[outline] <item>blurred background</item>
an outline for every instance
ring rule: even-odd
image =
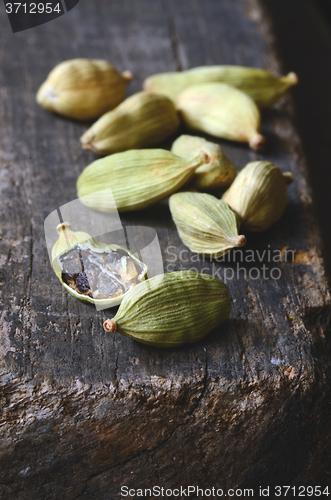
[[[318,7],[324,15],[326,15],[329,22],[331,22],[331,5],[330,0],[315,0]]]
[[[331,0],[266,0],[266,4],[272,18],[279,51],[284,64],[285,70],[297,72],[301,84],[292,93],[296,110],[297,126],[300,134],[310,173],[310,181],[313,187],[315,207],[320,222],[324,246],[324,253],[329,279],[331,275],[331,177]]]

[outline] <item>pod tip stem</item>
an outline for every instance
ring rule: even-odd
[[[65,230],[70,228],[71,227],[71,223],[67,222],[63,222],[59,224],[58,224],[56,228],[56,230],[60,233],[61,231],[65,231]]]
[[[200,153],[200,155],[202,159],[205,163],[209,163],[211,160],[211,158],[205,151],[201,150]]]
[[[291,85],[298,85],[299,81],[299,79],[296,73],[292,72],[289,73],[284,77],[288,83],[291,83]]]
[[[132,81],[133,77],[132,73],[129,71],[127,70],[122,73],[122,77],[128,82]]]
[[[243,235],[239,235],[237,241],[238,248],[239,247],[241,247],[245,245],[247,241],[245,236]]]
[[[264,136],[260,134],[257,134],[253,136],[249,142],[249,145],[251,149],[256,150],[260,150],[264,149],[265,145],[265,138]]]
[[[116,331],[117,325],[115,321],[107,319],[107,320],[104,321],[103,326],[104,330],[109,333],[115,333]]]
[[[95,151],[93,146],[93,142],[91,141],[86,141],[81,139],[81,141],[82,149],[87,150]]]
[[[290,172],[287,172],[283,173],[283,176],[285,180],[287,185],[291,184],[294,180],[294,177],[292,173]]]

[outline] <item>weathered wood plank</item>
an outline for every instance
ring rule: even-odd
[[[192,267],[222,276],[226,268],[236,270],[237,263],[247,271],[228,283],[234,307],[229,321],[198,344],[160,351],[102,331],[102,322],[109,313],[77,301],[61,288],[49,264],[43,233],[43,221],[51,211],[76,198],[75,184],[78,174],[95,156],[80,149],[79,138],[86,126],[47,113],[35,105],[35,93],[48,71],[61,60],[79,56],[107,58],[122,70],[129,69],[136,75],[129,92],[139,91],[144,78],[154,72],[187,68],[202,64],[230,63],[266,67],[281,72],[267,15],[255,1],[146,0],[97,3],[82,0],[78,6],[62,18],[32,30],[13,35],[1,10],[1,86],[0,117],[1,190],[0,211],[2,234],[0,243],[1,273],[1,419],[2,429],[0,494],[5,498],[116,498],[120,485],[173,487],[191,483],[224,488],[282,484],[299,485],[327,481],[327,463],[322,454],[329,437],[330,354],[326,338],[330,315],[330,296],[320,251],[320,238],[312,212],[312,202],[301,145],[294,126],[291,98],[285,99],[276,109],[265,113],[263,129],[268,139],[268,148],[262,155],[250,151],[244,146],[222,141],[225,151],[239,168],[255,159],[269,158],[284,170],[293,170],[296,181],[289,189],[290,202],[285,217],[265,234],[249,235],[248,247],[258,252],[290,249],[295,251],[295,262],[273,263],[282,273],[280,280],[256,280],[251,268],[271,267],[267,258],[257,263],[226,262],[196,262],[180,241],[165,202],[150,210],[122,216],[123,224],[155,227],[162,245],[165,271]],[[175,263],[170,252],[178,255]]]
[[[330,138],[331,121],[330,116],[331,104],[330,100],[331,70],[331,30],[323,11],[319,12],[314,3],[308,0],[296,0],[290,3],[285,0],[267,0],[266,4],[272,18],[278,49],[287,67],[299,74],[301,84],[295,89],[294,98],[296,117],[296,123],[302,139],[302,145],[308,164],[310,172],[309,179],[315,193],[314,205],[320,221],[325,251],[324,256],[327,266],[328,274],[330,280],[331,260],[331,221],[329,215],[331,208],[329,187],[331,183],[331,171],[327,166],[331,155]],[[317,2],[328,12],[331,7],[330,3],[322,1]]]

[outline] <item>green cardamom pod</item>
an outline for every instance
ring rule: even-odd
[[[136,286],[126,294],[117,313],[113,319],[104,321],[104,329],[108,332],[113,333],[117,332],[145,344],[160,347],[174,347],[186,343],[192,343],[200,340],[229,317],[231,309],[231,303],[226,285],[217,278],[207,274],[202,274],[191,271],[181,271],[154,277]]]
[[[110,187],[118,211],[125,211],[143,209],[170,195],[191,179],[197,168],[209,161],[209,157],[203,152],[197,157],[191,160],[183,159],[166,150],[158,149],[147,149],[143,150],[131,150],[115,154],[96,160],[83,171],[77,182],[77,191],[82,203],[93,209],[108,212],[115,210],[114,204],[107,191]]]
[[[247,230],[257,232],[266,230],[281,217],[286,208],[288,199],[286,186],[293,181],[293,175],[289,172],[284,173],[276,166],[272,163],[267,161],[258,161],[247,164],[238,175],[228,190],[224,193],[223,198],[238,215],[241,219],[242,227]]]
[[[103,155],[132,149],[149,147],[157,144],[176,132],[180,124],[174,103],[168,97],[158,94],[148,93],[143,91],[137,93],[123,101],[119,106],[105,114],[84,133],[80,140],[84,149],[88,149]]]
[[[171,151],[178,156],[191,159],[198,155],[202,150],[208,155],[210,159],[209,163],[198,168],[195,173],[189,185],[199,190],[206,190],[221,189],[230,185],[233,181],[237,174],[235,167],[225,154],[219,145],[206,140],[204,138],[188,135],[182,135],[175,140],[172,146]]]
[[[177,99],[176,105],[184,122],[189,128],[207,133],[216,137],[242,142],[248,142],[251,148],[255,150],[264,148],[265,139],[260,133],[260,112],[253,100],[246,94],[235,88],[223,83],[204,83],[189,87],[180,94]]]
[[[36,98],[39,105],[47,110],[58,113],[67,117],[82,120],[87,120],[99,117],[119,104],[125,97],[127,84],[132,80],[132,74],[128,71],[121,73],[107,61],[103,60],[77,59],[73,59],[61,63],[52,70],[38,92]]]
[[[246,244],[246,237],[238,234],[238,230],[240,222],[237,216],[225,202],[205,193],[181,192],[171,196],[169,200],[169,207],[180,237],[183,242],[191,251],[206,256],[219,257],[236,247],[240,247]]]
[[[143,86],[144,90],[157,93],[164,94],[175,101],[181,92],[186,88],[192,85],[203,83],[214,82],[225,83],[237,88],[244,92],[252,98],[259,107],[267,107],[272,105],[280,99],[286,92],[290,88],[298,84],[298,78],[296,74],[292,72],[283,77],[278,77],[263,69],[238,66],[225,66],[209,66],[199,67],[180,72],[172,72],[156,74],[149,77],[144,81]]]
[[[99,242],[84,232],[75,232],[70,229],[70,223],[64,222],[57,226],[59,237],[52,250],[52,265],[57,276],[68,292],[78,299],[89,302],[104,308],[118,305],[129,290],[145,279],[148,267],[127,249],[114,244],[109,245]]]

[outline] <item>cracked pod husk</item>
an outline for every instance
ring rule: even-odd
[[[184,244],[193,252],[207,256],[215,257],[219,257],[236,247],[240,247],[246,244],[246,237],[238,234],[240,223],[237,216],[225,202],[205,193],[181,192],[171,196],[169,200],[169,207],[180,237]]]
[[[55,112],[70,118],[85,120],[97,118],[118,105],[125,97],[127,84],[132,80],[132,76],[130,72],[126,71],[121,74],[118,70],[107,61],[103,60],[82,59],[84,58],[65,61],[59,64],[51,71],[46,80],[41,86],[37,94],[36,99],[39,105],[49,111]]]
[[[274,223],[279,220],[286,208],[288,199],[286,186],[293,181],[293,175],[289,172],[284,173],[276,166],[270,162],[266,161],[256,161],[248,164],[238,175],[228,190],[224,193],[223,198],[238,215],[241,218],[242,228],[251,231],[257,232],[266,230]]]
[[[135,94],[124,101],[113,110],[105,114],[84,133],[80,140],[84,149],[91,150],[99,154],[108,154],[123,151],[130,149],[144,148],[156,145],[168,137],[176,132],[180,124],[179,118],[173,102],[164,95],[148,93],[143,91]]]
[[[217,278],[207,274],[201,274],[191,271],[180,271],[154,277],[138,285],[125,296],[117,313],[113,319],[104,321],[104,329],[108,332],[113,333],[117,332],[145,344],[157,347],[173,347],[188,343],[197,342],[229,317],[231,305],[227,286]]]
[[[114,210],[113,201],[109,199],[108,187],[110,188],[118,211],[136,210],[146,208],[176,191],[192,177],[196,169],[209,161],[209,157],[203,153],[191,160],[185,160],[168,151],[160,149],[147,149],[143,150],[131,150],[121,153],[117,153],[95,161],[85,169],[79,177],[77,183],[77,191],[82,203],[93,209],[107,212]]]
[[[272,105],[276,102],[292,87],[298,84],[298,78],[296,74],[292,72],[287,75],[282,77],[278,77],[263,69],[238,66],[220,65],[210,66],[199,67],[180,72],[172,72],[156,74],[149,77],[144,81],[143,86],[144,90],[164,94],[175,101],[181,92],[190,86],[202,83],[213,82],[225,83],[237,88],[251,97],[259,107],[267,107]]]
[[[260,133],[260,113],[258,108],[252,99],[244,93],[237,89],[226,84],[220,83],[203,83],[205,84],[194,85],[183,91],[177,98],[176,105],[184,122],[189,128],[207,133],[213,136],[230,140],[249,143],[250,147],[255,150],[264,148],[265,139]]]
[[[52,261],[53,269],[66,290],[78,299],[89,302],[104,308],[118,305],[129,290],[146,278],[147,266],[142,262],[129,250],[115,244],[109,245],[99,242],[84,232],[75,232],[70,229],[70,223],[66,222],[57,226],[59,237],[52,250]]]
[[[171,151],[178,156],[190,159],[193,158],[203,151],[210,157],[209,163],[198,168],[195,173],[190,183],[190,186],[199,190],[208,190],[221,189],[229,186],[233,181],[237,174],[235,167],[225,154],[219,145],[206,140],[200,137],[188,135],[182,135],[175,140],[172,146]]]

